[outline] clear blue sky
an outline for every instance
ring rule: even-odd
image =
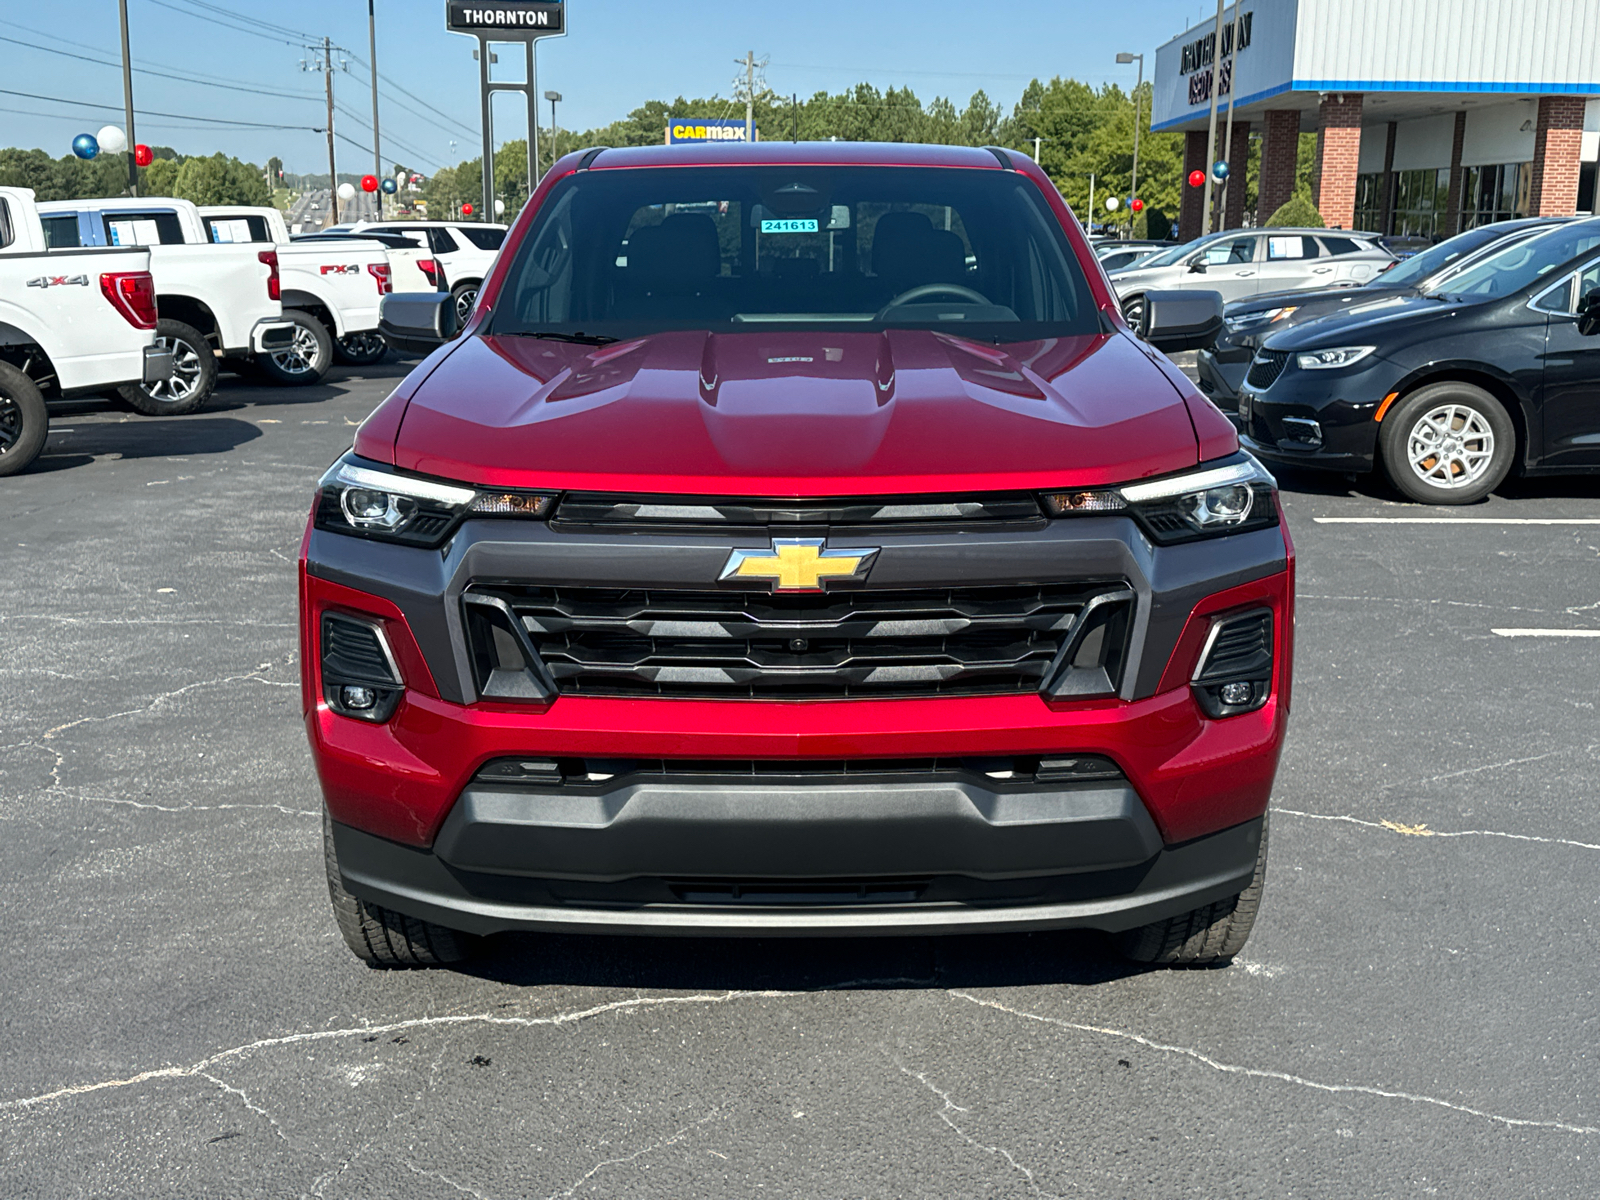
[[[1030,78],[1061,75],[1131,87],[1135,69],[1114,64],[1117,51],[1149,52],[1214,9],[1203,0],[1154,0],[1116,5],[1049,0],[812,0],[791,6],[756,0],[661,4],[635,0],[570,0],[568,37],[541,43],[539,89],[563,92],[560,126],[587,129],[620,117],[647,99],[730,93],[738,59],[748,50],[768,59],[766,83],[781,94],[839,90],[858,82],[912,87],[922,100],[945,94],[961,105],[980,86],[1009,110]],[[340,171],[371,169],[366,0],[129,0],[134,65],[156,72],[135,74],[136,108],[175,115],[138,117],[137,138],[192,154],[222,151],[257,163],[278,154],[291,172],[326,170],[323,115],[322,76],[301,71],[307,35],[350,49],[349,73],[336,76],[336,98],[352,115],[336,114]],[[47,49],[120,63],[116,0],[3,1],[0,40],[0,89],[110,106],[106,111],[0,92],[0,144],[67,153],[73,134],[121,123],[121,68],[50,53]],[[442,0],[377,0],[379,72],[424,102],[384,89],[380,110],[385,159],[431,170],[477,154],[479,120],[473,40],[444,33]],[[525,136],[527,122],[518,96],[497,99],[496,140]],[[499,69],[522,62],[520,48]],[[243,122],[294,127],[262,129]]]

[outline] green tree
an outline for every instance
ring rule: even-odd
[[[163,197],[174,195],[176,182],[181,165],[173,159],[159,158],[142,170],[141,194]]]
[[[1268,217],[1264,224],[1268,227],[1286,227],[1323,228],[1325,223],[1321,215],[1307,194],[1298,192]]]
[[[196,157],[185,160],[178,168],[173,188],[173,195],[190,200],[198,205],[219,205],[223,204],[265,206],[271,204],[271,194],[259,168],[219,153],[209,157]]]

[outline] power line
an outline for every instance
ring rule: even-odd
[[[397,91],[455,125],[457,129],[469,136],[476,136],[477,131],[461,123],[452,116],[401,86],[384,73],[379,72],[378,77],[381,83],[388,85],[392,90]],[[349,55],[350,60],[371,71],[371,65],[352,51]]]
[[[135,110],[138,115],[174,118],[183,122],[280,130],[306,130],[319,131],[314,128],[297,125],[248,122],[229,119],[199,117],[188,114],[167,113],[156,110]],[[124,111],[121,106],[106,105],[16,90],[0,88],[0,94],[10,95],[64,104],[70,106],[118,112]]]
[[[259,37],[266,40],[299,48],[302,43],[298,41],[292,41],[241,25],[230,24],[213,17],[184,8],[180,8],[166,0],[148,0],[148,2],[194,19],[204,20],[213,25],[220,26],[235,32],[239,32]]]
[[[181,0],[193,8],[208,10],[234,21],[254,26],[273,32],[288,32],[307,39],[315,36],[311,34],[286,28],[279,22],[270,22],[203,0]]]
[[[271,96],[275,98],[316,100],[315,95],[253,87],[236,84],[199,80],[187,75],[169,73],[149,68],[136,66],[132,69],[139,73],[183,82]],[[32,50],[53,54],[99,65],[121,69],[121,63],[94,58],[84,55],[33,44],[1,35],[0,41],[22,46]]]

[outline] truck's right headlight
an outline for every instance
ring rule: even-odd
[[[1100,514],[1124,511],[1133,516],[1154,542],[1167,544],[1270,527],[1279,524],[1273,476],[1252,456],[1242,452],[1214,465],[1157,480],[1092,491],[1051,493],[1041,497],[1048,512],[1058,516]]]

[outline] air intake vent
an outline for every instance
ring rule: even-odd
[[[1274,662],[1274,620],[1271,610],[1259,609],[1220,620],[1213,626],[1193,681],[1195,697],[1209,717],[1218,718],[1253,711],[1262,707],[1269,695]]]

